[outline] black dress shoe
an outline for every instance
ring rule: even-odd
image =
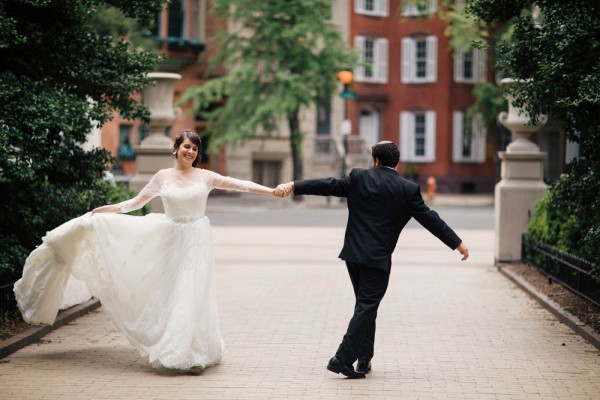
[[[371,362],[369,361],[358,361],[356,369],[356,372],[367,374],[371,371]]]
[[[365,374],[355,371],[352,365],[347,365],[343,363],[336,357],[332,357],[327,366],[327,369],[332,372],[345,375],[348,379],[360,379],[365,378]]]

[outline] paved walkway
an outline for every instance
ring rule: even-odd
[[[380,309],[373,372],[364,380],[347,380],[324,369],[344,333],[353,306],[352,289],[341,261],[336,259],[344,233],[341,228],[215,227],[219,306],[227,352],[221,364],[196,375],[153,371],[115,328],[101,309],[49,334],[38,344],[31,345],[0,361],[0,399],[446,399],[600,399],[600,353],[538,305],[492,266],[493,231],[458,231],[471,248],[471,259],[466,263],[421,228],[404,231],[396,254],[389,289]]]

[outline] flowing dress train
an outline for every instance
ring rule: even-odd
[[[135,198],[118,204],[123,213],[140,208],[156,196],[161,196],[166,214],[151,214],[141,217],[122,214],[87,214],[69,221],[47,233],[42,244],[29,255],[24,266],[23,276],[15,285],[14,289],[19,307],[25,321],[35,324],[53,324],[59,309],[83,302],[93,296],[100,300],[104,309],[127,338],[154,367],[185,369],[214,365],[221,360],[224,348],[220,330],[216,298],[213,246],[209,220],[205,215],[208,194],[213,189],[248,191],[254,183],[222,176],[209,170],[194,169],[184,172],[174,169],[166,169],[158,172]]]

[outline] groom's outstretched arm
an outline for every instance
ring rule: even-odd
[[[351,178],[347,177],[343,179],[328,178],[318,179],[302,180],[280,184],[275,188],[274,195],[280,197],[285,197],[291,194],[292,192],[297,195],[313,195],[346,197],[350,186]]]
[[[294,194],[299,195],[314,195],[327,196],[346,197],[350,187],[351,177],[349,176],[342,179],[329,178],[301,180],[294,182]]]

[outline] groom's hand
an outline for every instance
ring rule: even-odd
[[[460,252],[460,253],[463,257],[462,258],[463,261],[467,259],[469,256],[469,251],[465,243],[464,242],[460,242],[462,243],[455,249]]]
[[[274,195],[282,198],[288,196],[293,192],[294,186],[294,182],[290,182],[286,183],[283,183],[277,186],[274,191]]]

